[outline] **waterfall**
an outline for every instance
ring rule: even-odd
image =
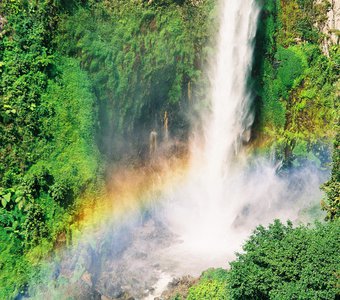
[[[193,250],[200,256],[204,250],[211,258],[210,264],[220,265],[219,258],[226,259],[226,252],[232,239],[236,245],[239,237],[232,238],[236,230],[231,230],[237,214],[244,202],[239,196],[239,172],[235,172],[234,162],[243,140],[249,139],[249,131],[253,120],[250,108],[251,96],[247,88],[247,82],[251,68],[253,52],[253,41],[255,37],[259,8],[254,0],[241,1],[237,0],[223,0],[219,6],[219,28],[216,38],[215,54],[210,60],[208,71],[210,86],[207,96],[210,106],[208,114],[201,119],[205,120],[203,133],[194,133],[195,137],[192,144],[192,156],[191,169],[186,182],[177,190],[170,194],[166,213],[170,226],[181,238],[183,242],[180,247],[187,247],[186,251],[192,255]]]
[[[209,72],[210,84],[211,113],[205,128],[205,143],[204,152],[206,161],[209,168],[209,175],[217,179],[223,177],[228,168],[239,145],[239,140],[250,127],[252,120],[249,116],[249,108],[250,96],[246,87],[252,60],[253,50],[252,46],[256,31],[256,26],[259,10],[254,0],[241,1],[235,0],[224,0],[220,6],[221,14],[215,56],[212,60]]]
[[[204,113],[202,130],[192,133],[189,168],[185,165],[174,172],[167,170],[167,162],[147,172],[125,171],[115,178],[116,192],[106,210],[111,219],[100,222],[65,254],[62,263],[57,262],[51,278],[60,273],[68,276],[73,273],[75,278],[82,274],[76,283],[81,283],[85,286],[84,295],[90,291],[115,298],[119,295],[131,295],[136,299],[152,299],[159,296],[173,278],[189,274],[196,276],[209,267],[228,267],[228,261],[235,259],[235,252],[240,250],[242,244],[257,225],[270,223],[276,218],[295,221],[301,219],[300,211],[318,202],[321,197],[318,187],[323,180],[315,169],[306,167],[300,171],[292,172],[286,178],[277,176],[277,167],[265,158],[255,158],[242,152],[242,144],[248,140],[253,118],[251,108],[251,95],[247,84],[251,69],[255,34],[260,9],[254,0],[221,0],[219,7],[219,29],[216,34],[215,51],[206,70],[210,83],[206,96],[210,110]],[[67,298],[60,296],[77,290],[73,282],[65,283],[63,276],[57,275],[61,280],[55,280],[49,285],[41,285],[36,288],[51,296],[39,298]],[[164,114],[164,136],[166,141],[168,134],[168,115]],[[112,206],[118,213],[116,219],[111,218]],[[140,204],[142,198],[151,198],[149,202]],[[153,139],[152,152],[156,146],[156,135]],[[91,275],[97,280],[92,284]],[[145,184],[147,192],[142,193]],[[169,180],[178,176],[179,180]],[[87,270],[84,274],[78,270]]]
[[[289,219],[295,222],[303,220],[303,210],[318,202],[321,197],[318,187],[322,181],[322,175],[310,165],[301,170],[290,170],[289,176],[277,176],[278,165],[265,157],[255,157],[242,150],[242,144],[249,140],[253,116],[251,109],[251,91],[247,88],[252,64],[253,48],[260,9],[256,0],[223,0],[219,5],[220,16],[214,55],[210,60],[208,71],[210,86],[207,95],[211,109],[203,117],[203,133],[194,131],[191,146],[191,154],[190,169],[185,180],[166,195],[163,218],[169,229],[178,236],[178,241],[164,254],[174,263],[177,259],[176,269],[179,274],[197,274],[201,271],[210,267],[228,267],[227,261],[233,261],[236,252],[241,250],[241,246],[258,224],[266,225],[277,218],[283,221]]]
[[[231,211],[234,204],[231,202],[239,199],[228,197],[227,187],[232,175],[232,166],[243,139],[248,139],[250,128],[253,120],[250,108],[251,95],[247,89],[247,82],[251,67],[253,52],[253,41],[255,37],[259,9],[254,0],[241,1],[233,0],[223,0],[220,6],[220,24],[217,39],[216,52],[211,61],[209,72],[210,86],[209,98],[211,102],[211,111],[206,121],[204,133],[204,144],[199,160],[192,162],[196,172],[203,160],[203,166],[199,172],[203,174],[201,186],[205,189],[205,199],[203,199],[202,208],[208,213],[208,217],[212,219],[219,215],[221,208],[225,207],[224,214]],[[207,200],[209,205],[204,207]]]

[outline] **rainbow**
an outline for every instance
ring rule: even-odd
[[[97,195],[90,194],[83,197],[74,214],[74,222],[72,228],[76,227],[78,232],[90,232],[98,229],[105,228],[105,225],[113,221],[119,223],[127,213],[142,211],[157,200],[162,193],[176,186],[186,178],[190,166],[188,157],[185,154],[184,157],[159,158],[145,165],[136,167],[130,167],[126,166],[118,167],[114,170],[107,183],[106,188],[101,194]]]

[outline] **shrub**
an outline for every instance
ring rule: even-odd
[[[225,300],[230,299],[228,289],[228,271],[221,269],[215,269],[217,270],[212,269],[207,271],[203,273],[198,284],[190,288],[187,300],[203,300],[201,299],[210,300],[216,300],[214,299]]]
[[[340,218],[340,134],[338,134],[336,140],[334,144],[333,161],[333,165],[331,177],[329,181],[325,183],[322,187],[326,194],[324,201],[322,201],[322,207],[327,213],[326,220],[336,220]]]
[[[277,220],[267,228],[259,226],[243,247],[244,254],[237,254],[237,260],[231,263],[231,267],[229,280],[232,299],[262,299],[334,299],[340,293],[338,279],[340,267],[340,255],[338,249],[340,238],[339,223],[316,224],[314,228],[302,226],[293,229],[292,223],[288,222],[286,226]]]

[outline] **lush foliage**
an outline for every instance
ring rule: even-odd
[[[36,275],[40,260],[52,251],[60,235],[68,235],[75,201],[97,184],[102,175],[100,166],[104,156],[110,161],[130,153],[125,149],[134,149],[142,156],[151,128],[161,131],[164,113],[168,113],[170,130],[180,136],[188,132],[188,111],[192,110],[204,84],[200,71],[210,48],[206,46],[214,16],[214,1],[162,0],[139,1],[55,0],[2,0],[0,4],[0,285],[0,299],[9,299],[25,292],[27,281]],[[319,46],[323,37],[315,24],[323,25],[328,7],[324,0],[317,4],[310,0],[265,1],[256,42],[254,70],[257,115],[256,130],[261,140],[276,141],[276,147],[287,160],[299,165],[307,156],[320,164],[328,161],[322,157],[325,148],[321,140],[333,135],[335,119],[340,57],[337,44],[329,48],[329,58],[323,54]],[[335,294],[334,274],[337,264],[334,250],[339,240],[336,220],[333,224],[319,225],[314,229],[300,227],[296,229],[276,223],[268,229],[260,227],[245,246],[245,251],[232,266],[230,276],[223,270],[210,271],[204,274],[199,284],[190,289],[188,299],[220,299],[258,297],[284,299],[312,297],[313,291],[321,299]],[[339,140],[334,147],[332,178],[324,187],[327,195],[323,206],[331,220],[339,218]]]
[[[160,128],[164,111],[168,112],[171,128],[184,132],[186,128],[186,108],[192,99],[191,90],[200,75],[199,70],[204,57],[200,52],[208,37],[207,28],[213,1],[207,1],[202,4],[184,1],[157,1],[143,2],[127,1],[123,3],[103,1],[39,1],[5,0],[0,3],[0,184],[0,258],[0,299],[10,298],[25,290],[24,285],[35,272],[40,260],[52,250],[60,235],[70,230],[68,225],[72,220],[72,210],[75,200],[98,183],[101,177],[100,164],[101,159],[97,145],[110,160],[118,157],[120,147],[112,148],[113,143],[125,147],[137,129],[143,143],[143,130],[147,134],[153,126]]]
[[[217,299],[224,300],[230,299],[228,292],[228,271],[221,269],[211,269],[213,270],[208,270],[203,273],[198,284],[190,288],[187,300],[199,300],[204,299],[209,300],[213,300]]]
[[[327,167],[331,152],[327,144],[330,145],[338,129],[340,72],[340,47],[331,43],[325,46],[328,36],[322,30],[327,20],[327,13],[331,6],[329,1],[296,0],[292,1],[270,1],[264,3],[256,44],[256,49],[254,72],[257,94],[256,103],[257,117],[255,130],[258,134],[258,142],[274,150],[277,157],[285,162],[289,166],[299,167],[306,162],[306,158],[318,167]],[[327,197],[323,203],[323,207],[328,213],[327,219],[333,219],[339,217],[339,143],[337,138],[334,145],[332,178],[324,187]]]
[[[322,202],[322,206],[325,211],[327,211],[327,215],[326,220],[336,220],[340,218],[340,134],[338,134],[334,146],[333,161],[333,165],[331,177],[329,181],[325,183],[322,187],[326,194],[326,199]]]
[[[7,23],[1,28],[0,51],[0,214],[0,282],[0,299],[14,298],[19,292],[23,292],[24,285],[33,274],[40,259],[51,251],[60,233],[68,230],[67,226],[71,220],[71,205],[80,194],[93,183],[98,173],[99,156],[95,144],[95,133],[96,107],[91,85],[86,73],[79,68],[79,61],[59,56],[52,43],[61,7],[59,1],[1,1],[0,8]]]
[[[50,48],[51,33],[54,25],[54,5],[44,5],[26,4],[20,1],[3,1],[0,9],[6,14],[7,24],[4,29],[3,37],[0,41],[0,95],[1,99],[0,114],[0,142],[2,146],[0,150],[0,184],[6,186],[11,186],[17,184],[21,175],[25,173],[39,157],[41,147],[36,147],[37,143],[42,146],[49,137],[45,133],[41,122],[47,117],[48,111],[41,105],[41,96],[47,86],[48,74],[51,70],[51,65],[53,58]]]
[[[284,159],[288,164],[292,163],[299,164],[294,153],[294,148],[301,143],[308,142],[305,154],[316,156],[319,164],[321,159],[318,155],[319,142],[330,138],[334,133],[335,118],[337,114],[336,105],[338,96],[336,91],[339,85],[339,67],[340,51],[338,45],[329,46],[328,57],[320,50],[324,35],[321,31],[327,18],[327,12],[329,8],[328,1],[321,1],[317,5],[315,1],[303,0],[285,1],[266,1],[263,8],[256,46],[257,55],[255,59],[254,77],[257,85],[257,118],[256,123],[258,135],[265,145],[275,143],[279,157]]]
[[[244,253],[238,255],[237,260],[231,264],[231,269],[228,277],[232,299],[330,299],[334,299],[340,292],[338,282],[340,266],[340,258],[338,247],[340,240],[339,223],[317,224],[315,228],[301,226],[294,229],[290,223],[284,225],[277,220],[267,228],[259,226],[243,247]]]
[[[154,127],[158,132],[162,131],[164,112],[168,113],[170,130],[178,135],[185,133],[188,129],[187,108],[193,100],[191,93],[200,76],[200,69],[204,56],[201,51],[208,38],[207,30],[212,1],[208,1],[196,6],[187,0],[182,3],[167,1],[144,2],[126,1],[124,3],[99,1],[88,4],[80,8],[73,14],[66,17],[61,25],[58,43],[60,48],[65,54],[76,56],[81,60],[82,66],[90,75],[99,106],[99,132],[101,151],[111,159],[119,157],[122,152],[126,155],[127,149],[139,147],[148,141],[148,134]],[[129,146],[130,141],[138,141],[133,147]]]

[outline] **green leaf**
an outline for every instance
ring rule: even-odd
[[[14,231],[17,227],[18,227],[19,223],[18,221],[14,221],[12,227]]]
[[[1,198],[1,203],[4,208],[6,208],[7,204],[7,202],[5,198]]]
[[[18,209],[21,210],[22,210],[23,207],[25,203],[24,201],[20,201],[18,204]]]
[[[18,203],[24,198],[22,196],[18,196],[15,201],[17,203]]]
[[[10,202],[11,198],[11,193],[8,193],[2,197],[7,201],[7,203]]]

